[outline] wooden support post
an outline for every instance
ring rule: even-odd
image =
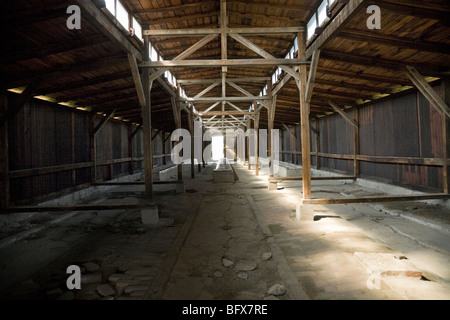
[[[156,131],[152,136],[152,142],[156,137],[161,131],[161,129],[157,129]]]
[[[133,174],[134,170],[133,166],[133,138],[132,133],[133,135],[133,129],[131,124],[129,127],[128,125],[128,157],[131,158],[131,159],[128,166],[128,170],[130,175]]]
[[[178,121],[177,126],[178,129],[181,129],[181,105],[177,105],[177,111],[176,109],[177,117]],[[177,167],[177,171],[178,179],[179,181],[183,180],[182,175],[183,177],[183,163],[180,163]],[[182,160],[184,155],[182,149],[180,157],[181,156]]]
[[[206,130],[204,125],[202,125],[202,140],[201,138],[202,144],[202,160],[203,168],[207,167],[206,166],[205,159],[203,156],[203,153],[205,149],[205,143],[203,139],[204,135]]]
[[[268,116],[268,145],[269,167],[269,177],[273,177],[274,175],[274,160],[272,139],[272,135],[274,127],[274,120],[276,104],[276,96],[271,100],[269,100],[268,109],[267,108]],[[272,83],[270,79],[267,83],[267,87],[268,89],[267,91],[269,96],[272,96]]]
[[[190,134],[190,160],[190,164],[191,178],[194,179],[195,177],[195,167],[194,160],[195,162],[195,157],[194,150],[195,152],[194,143],[194,125],[193,120],[194,122],[193,112],[193,108],[191,104],[189,107],[188,120],[188,122]]]
[[[444,113],[442,116],[442,123],[443,145],[443,189],[445,194],[450,194],[450,176],[449,174],[450,170],[448,162],[450,158],[450,118]],[[450,104],[450,79],[446,77],[442,82],[444,89],[444,99],[446,104]]]
[[[345,111],[339,108],[333,101],[329,100],[328,102],[331,107],[345,119],[345,121],[352,125],[354,128],[358,128],[358,124],[355,120],[350,118],[345,112]]]
[[[71,112],[70,116],[71,126],[70,124],[71,130],[71,158],[72,164],[75,164],[76,163],[76,159],[75,144],[76,144],[75,139],[75,112]],[[72,186],[75,186],[76,184],[76,171],[75,169],[71,171],[71,174]]]
[[[31,84],[27,86],[24,90],[17,98],[17,100],[12,103],[10,102],[7,110],[3,112],[0,118],[0,122],[5,122],[7,121],[21,110],[32,98],[42,81],[40,77],[38,79],[34,80]]]
[[[309,109],[309,104],[306,99],[307,71],[306,65],[302,64],[299,67],[300,80],[299,84],[300,112],[301,124],[302,158],[303,194],[303,199],[311,199],[311,181],[310,136]],[[298,47],[298,58],[305,59],[306,45],[306,32],[302,32],[297,35]]]
[[[198,163],[198,173],[202,172],[201,171],[203,156],[203,124],[201,124],[201,126],[196,132],[195,127],[196,127],[194,124],[194,133],[195,131],[194,137],[194,141],[200,142],[199,143],[198,147],[197,145],[198,154],[200,157],[201,158],[197,159]]]
[[[10,185],[9,170],[8,131],[8,121],[2,121],[0,124],[0,178],[1,176],[0,185],[0,208],[2,211],[8,208],[10,204]],[[6,117],[8,111],[7,98],[7,92],[6,88],[2,88],[0,94],[0,118]]]
[[[407,65],[407,74],[410,79],[417,88],[427,99],[438,112],[442,114],[442,113],[448,117],[450,117],[450,109],[448,105],[448,101],[444,101],[428,83],[418,71],[413,67]]]
[[[145,105],[141,105],[141,109],[143,130],[144,159],[144,161],[145,193],[144,191],[145,198],[151,201],[154,201],[153,182],[153,157],[152,153],[151,118],[151,95],[150,97],[152,83],[150,80],[150,69],[144,68],[142,71],[142,85],[144,93],[144,97]],[[144,40],[143,57],[143,61],[149,61],[149,37],[145,35]]]
[[[167,140],[165,136],[166,136],[166,132],[163,131],[161,135],[162,151],[163,157],[162,159],[163,165],[166,165],[166,142]]]
[[[259,110],[258,112],[255,111],[254,130],[254,141],[255,147],[254,145],[255,151],[255,175],[258,176],[259,174],[259,126],[260,114]]]
[[[94,130],[95,128],[95,114],[92,114],[91,118],[90,119],[90,128],[89,132],[90,146],[90,158],[93,165],[91,169],[91,180],[92,184],[97,182],[97,164],[96,143],[96,135]]]
[[[353,110],[353,118],[354,120],[358,125],[354,127],[354,176],[359,176],[360,172],[360,163],[358,159],[358,157],[360,153],[360,143],[359,122],[359,109],[355,107]]]
[[[291,153],[291,161],[294,165],[295,162],[296,164],[295,153],[297,150],[296,143],[297,145],[297,140],[295,130],[294,128],[286,125],[287,124],[282,123],[282,126],[288,131],[289,135],[289,150]]]
[[[247,132],[246,136],[247,148],[246,147],[247,153],[247,162],[248,160],[247,166],[248,170],[251,170],[251,163],[250,158],[251,154],[250,149],[250,135],[251,123],[251,119],[248,119],[247,122]]]
[[[116,110],[117,109],[115,109],[103,118],[97,125],[93,130],[93,134],[96,135],[106,124],[114,114]]]
[[[320,123],[319,119],[316,119],[315,124],[316,138],[315,136],[316,148],[316,169],[319,170],[321,166],[320,165],[320,154],[319,156],[320,150]]]

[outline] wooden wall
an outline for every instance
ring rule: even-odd
[[[442,117],[420,92],[409,92],[402,95],[364,106],[358,109],[359,119],[360,152],[358,156],[360,167],[360,175],[381,180],[390,183],[428,192],[443,191],[443,171],[442,166],[443,150]],[[337,114],[318,119],[320,136],[319,141],[319,168],[327,170],[336,171],[348,174],[354,174],[354,127]],[[316,167],[316,135],[311,132],[311,149],[312,165]],[[288,133],[284,132],[283,149],[285,159],[289,159],[289,148]],[[438,94],[443,95],[443,84],[434,87]],[[346,110],[348,116],[353,119],[353,110]],[[300,144],[300,134],[297,126],[297,143]],[[296,164],[301,164],[301,159],[297,158]],[[315,121],[311,121],[311,126],[315,128]]]
[[[88,185],[93,181],[93,161],[90,134],[94,126],[102,120],[100,116],[40,100],[33,99],[8,121],[10,189],[10,199],[12,204],[27,204],[69,192]],[[132,173],[141,171],[143,155],[143,138],[142,129],[139,129],[130,141],[129,136],[136,128],[127,123],[115,120],[109,120],[96,135],[96,149],[97,181],[108,180]],[[155,137],[153,146],[155,154],[154,165],[162,164],[162,131]],[[16,94],[8,93],[8,99],[15,99]],[[166,153],[170,153],[170,145],[167,140],[167,146]]]

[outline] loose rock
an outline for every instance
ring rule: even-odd
[[[222,262],[225,267],[230,267],[234,265],[234,262],[228,259],[224,258],[223,257]]]
[[[241,260],[236,265],[236,269],[240,271],[251,271],[256,269],[258,265],[257,264],[257,263],[253,261]]]
[[[270,287],[268,291],[268,295],[279,296],[281,296],[285,294],[286,292],[286,290],[284,286],[280,284],[276,284],[271,287]]]
[[[101,282],[102,278],[102,274],[97,273],[99,274],[91,273],[93,274],[86,274],[81,276],[81,283],[83,284],[87,284],[92,283]]]
[[[102,285],[97,286],[97,291],[102,297],[111,296],[115,294],[115,290],[110,285],[106,284],[102,284]]]
[[[218,270],[214,272],[213,275],[217,278],[221,278],[223,277],[223,273],[220,271]]]
[[[239,274],[237,275],[240,279],[247,280],[249,276],[248,275],[246,272],[239,272],[241,273],[237,273]]]
[[[268,251],[270,252],[264,252],[262,255],[262,259],[264,260],[268,260],[272,258],[272,252]]]
[[[98,264],[91,262],[86,262],[88,263],[84,263],[83,265],[86,269],[87,272],[94,272],[98,270],[99,270],[100,266]]]

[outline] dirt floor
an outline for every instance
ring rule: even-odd
[[[301,188],[296,181],[282,182],[275,191],[269,191],[264,168],[259,176],[239,165],[233,165],[238,180],[234,182],[214,182],[214,163],[205,167],[191,180],[189,164],[184,169],[185,192],[176,192],[175,185],[155,185],[159,222],[153,225],[142,224],[140,209],[21,214],[5,217],[0,233],[0,291],[2,300],[32,299],[37,300],[276,300],[368,300],[423,300],[433,299],[446,300],[450,298],[450,236],[448,208],[422,202],[315,206],[316,221],[300,222],[295,219],[296,204],[301,196]],[[104,192],[93,194],[81,203],[100,204],[146,204],[142,186],[123,186]],[[379,192],[365,188],[352,181],[313,181],[313,194],[317,197],[344,197],[350,195],[373,195]],[[79,266],[82,273],[80,290],[68,290],[69,265]]]

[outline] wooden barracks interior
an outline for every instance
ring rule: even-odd
[[[385,300],[450,299],[450,2],[444,0],[74,0],[1,1],[2,25],[0,64],[0,296],[2,300],[32,299],[99,300],[305,300],[366,299]]]

